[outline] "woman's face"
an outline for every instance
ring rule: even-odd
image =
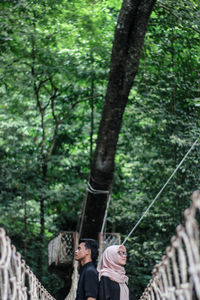
[[[118,253],[118,264],[122,266],[126,265],[127,254],[126,251],[122,250],[120,250],[116,253]]]

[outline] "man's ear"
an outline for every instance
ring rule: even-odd
[[[91,256],[91,249],[87,249],[87,253]]]

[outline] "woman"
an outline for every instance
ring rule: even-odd
[[[99,296],[98,300],[127,300],[131,299],[128,286],[127,287],[128,278],[125,274],[125,270],[124,267],[126,263],[126,256],[127,258],[126,248],[122,245],[114,245],[105,249],[105,250],[101,257],[97,267],[99,274],[100,285],[99,286]]]

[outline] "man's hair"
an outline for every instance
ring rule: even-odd
[[[93,239],[84,238],[79,240],[79,244],[82,243],[86,244],[85,245],[86,250],[87,249],[91,249],[91,258],[93,262],[94,263],[95,263],[98,255],[98,245],[97,241]]]

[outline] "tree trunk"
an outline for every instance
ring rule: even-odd
[[[133,84],[134,79],[138,69],[140,55],[149,19],[156,0],[124,0],[121,9],[115,31],[115,35],[111,59],[109,79],[102,116],[98,133],[98,137],[89,179],[89,188],[86,194],[82,211],[81,219],[78,226],[78,230],[81,237],[86,237],[97,238],[98,234],[101,230],[104,215],[108,198],[106,191],[110,192],[114,173],[114,162],[117,143],[122,121],[123,114],[127,103],[130,90]],[[101,189],[106,192],[100,192]]]

